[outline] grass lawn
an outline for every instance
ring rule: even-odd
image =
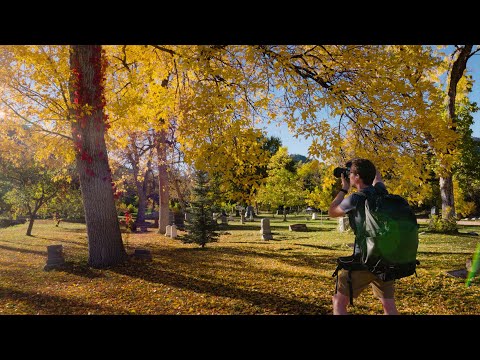
[[[91,269],[86,264],[88,250],[85,225],[63,222],[56,228],[52,220],[36,220],[30,237],[25,235],[27,224],[0,229],[0,314],[107,314],[111,315],[126,314],[266,314],[317,315],[331,314],[331,298],[334,292],[335,282],[332,276],[338,258],[352,253],[353,234],[337,232],[335,221],[306,220],[305,216],[289,216],[287,222],[282,222],[282,217],[270,218],[274,240],[261,240],[259,219],[252,223],[230,222],[217,243],[209,243],[204,249],[192,244],[184,244],[178,239],[172,239],[159,234],[151,227],[147,233],[123,234],[125,247],[130,255],[137,248],[149,248],[154,256],[151,262],[129,260],[124,265],[105,269]],[[448,276],[447,271],[465,268],[465,261],[472,256],[480,237],[467,235],[468,230],[480,232],[480,228],[461,226],[459,235],[452,236],[425,233],[420,236],[418,277],[413,276],[399,280],[396,285],[397,306],[401,314],[480,314],[480,281],[476,278],[470,287],[466,288],[464,279]],[[348,310],[353,314],[382,314],[381,303],[372,296],[372,291],[367,288]],[[47,245],[63,244],[67,267],[63,270],[43,271],[47,256]],[[308,232],[290,232],[287,226],[294,223],[307,223]]]

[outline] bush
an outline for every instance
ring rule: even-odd
[[[430,220],[427,227],[428,231],[436,233],[441,233],[448,234],[457,233],[458,231],[457,223],[455,219],[454,218],[445,220],[446,219],[442,219],[441,215],[431,215]]]
[[[1,220],[0,218],[0,228],[3,228],[11,226],[20,224],[24,224],[26,221],[26,219],[24,218],[18,219],[12,220],[14,219],[6,219],[2,218]]]

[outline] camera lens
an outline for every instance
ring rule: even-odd
[[[339,167],[335,168],[333,172],[334,176],[334,177],[339,178],[340,178],[342,173],[346,174],[344,173],[348,170],[347,169]]]

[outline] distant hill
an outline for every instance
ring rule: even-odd
[[[309,159],[303,155],[299,154],[290,154],[290,156],[295,163],[299,162],[304,163],[311,161],[311,159]]]

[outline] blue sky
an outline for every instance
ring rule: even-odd
[[[300,154],[306,156],[308,155],[308,148],[311,143],[311,139],[306,140],[305,138],[300,137],[296,139],[293,136],[289,131],[286,125],[278,127],[274,125],[270,125],[268,128],[268,136],[277,136],[282,140],[283,146],[288,147],[288,152],[291,154]],[[470,59],[467,65],[467,69],[468,73],[473,75],[474,83],[472,92],[470,95],[471,100],[480,106],[480,54],[477,53]],[[473,115],[475,123],[472,127],[474,137],[480,137],[480,111]]]

